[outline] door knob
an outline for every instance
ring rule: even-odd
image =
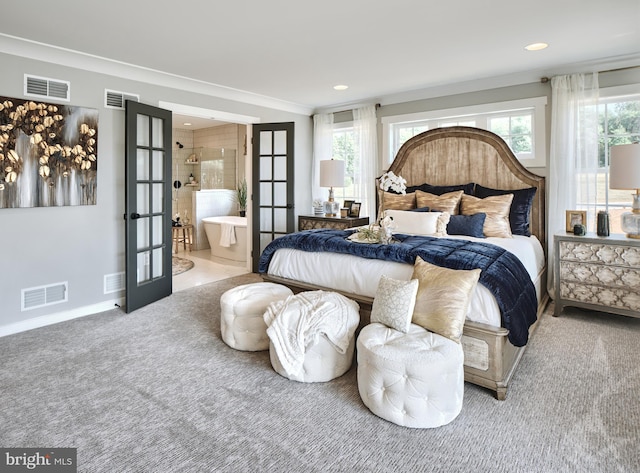
[[[134,212],[134,213],[131,214],[131,219],[133,220],[138,219],[140,218],[140,214]]]

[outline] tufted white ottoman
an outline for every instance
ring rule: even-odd
[[[357,303],[335,292],[319,291],[306,291],[270,305],[264,316],[268,327],[267,332],[270,339],[270,358],[272,366],[277,373],[291,380],[302,382],[326,382],[342,375],[352,366],[355,343],[355,331],[359,323],[359,307]]]
[[[282,285],[265,282],[238,286],[225,292],[220,298],[221,312],[221,332],[223,341],[232,348],[245,351],[254,351],[267,350],[269,346],[269,339],[266,334],[266,325],[262,316],[270,303],[284,299],[293,294],[290,289]]]
[[[376,415],[398,425],[415,428],[431,428],[447,424],[457,417],[461,410],[464,390],[463,353],[461,345],[449,339],[429,331],[412,323],[409,332],[405,334],[378,323],[372,323],[362,328],[357,341],[357,377],[359,393],[365,405]]]

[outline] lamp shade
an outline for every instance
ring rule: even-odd
[[[629,144],[612,146],[610,156],[610,180],[609,187],[613,189],[631,189],[635,190],[640,188],[640,144],[636,143],[634,144]]]
[[[332,160],[324,160],[320,161],[320,187],[344,187],[344,182],[345,164],[343,160],[330,159]]]

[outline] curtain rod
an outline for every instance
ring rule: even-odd
[[[347,109],[343,110],[340,110],[332,112],[329,113],[338,114],[336,113],[350,112],[354,110],[355,109]],[[376,103],[375,106],[376,109],[380,108],[381,105],[378,103]]]
[[[635,66],[630,66],[612,69],[600,71],[596,71],[599,73],[597,74],[604,73],[614,72],[633,69],[638,68],[640,68],[640,65],[633,65]],[[542,77],[540,80],[541,83],[546,83],[548,82],[552,79],[548,77]]]

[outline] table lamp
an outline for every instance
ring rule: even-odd
[[[622,216],[622,230],[627,233],[627,237],[640,239],[640,143],[618,145],[610,147],[610,176],[609,187],[612,189],[626,189],[635,190],[633,197],[632,211],[623,213]]]
[[[333,187],[344,187],[344,180],[345,164],[343,160],[330,159],[332,160],[324,160],[320,161],[320,187],[330,187],[328,201],[323,202],[324,208],[325,216],[330,217],[336,217],[339,211],[340,207],[339,203],[334,201]]]

